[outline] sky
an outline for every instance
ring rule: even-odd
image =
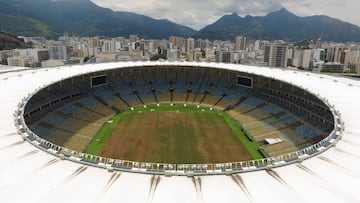
[[[360,26],[360,16],[359,12],[360,6],[360,0],[175,0],[91,0],[96,4],[103,7],[109,8],[115,11],[126,11],[149,16],[156,19],[167,19],[177,23],[191,27],[198,30],[205,26],[213,23],[225,14],[236,13],[240,16],[252,15],[253,16],[263,16],[270,12],[276,11],[283,7],[299,16],[326,15]]]

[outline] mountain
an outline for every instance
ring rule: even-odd
[[[89,0],[0,0],[0,30],[16,35],[32,36],[37,35],[54,38],[65,33],[72,35],[83,36],[101,36],[108,37],[127,36],[131,34],[136,34],[143,38],[162,39],[174,35],[184,37],[192,36],[195,38],[220,39],[231,40],[238,35],[243,35],[253,39],[280,39],[297,40],[314,39],[321,38],[327,41],[360,41],[360,27],[336,19],[321,15],[320,16],[300,17],[295,15],[284,8],[264,16],[255,17],[249,16],[241,17],[237,14],[226,15],[222,17],[214,23],[205,27],[198,32],[188,27],[184,26],[162,19],[158,20],[146,16],[128,12],[115,12],[110,9],[100,7]]]
[[[28,48],[29,46],[21,40],[7,33],[1,32],[0,33],[0,51],[3,50],[8,50],[16,48]]]
[[[13,0],[0,0],[1,7],[0,8],[0,29],[16,35],[40,35],[48,37],[53,37],[66,33],[81,36],[104,36],[108,37],[123,36],[127,36],[131,34],[136,34],[144,38],[152,38],[157,39],[166,38],[172,35],[182,36],[186,37],[195,34],[196,31],[188,27],[184,26],[165,20],[158,20],[146,16],[128,12],[115,12],[109,9],[100,7],[89,0]]]
[[[290,12],[287,9],[283,8],[264,16],[255,17],[251,16],[240,17],[236,14],[226,15],[222,17],[216,22],[201,29],[198,33],[193,36],[196,38],[221,39],[231,40],[238,35],[243,35],[255,39],[267,39],[271,40],[276,39],[302,40],[307,39],[315,39],[320,38],[327,41],[360,41],[360,27],[323,15],[306,17],[300,17]]]

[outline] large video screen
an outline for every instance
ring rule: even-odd
[[[107,81],[106,75],[101,75],[97,76],[91,77],[91,87],[95,87],[104,85],[108,82]]]
[[[244,87],[251,88],[253,87],[253,78],[249,77],[242,76],[238,76],[237,83],[239,85]]]

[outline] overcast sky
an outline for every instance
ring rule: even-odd
[[[127,11],[145,15],[158,19],[167,19],[177,23],[191,27],[198,30],[209,24],[213,23],[223,15],[235,12],[242,16],[249,15],[256,16],[265,15],[270,12],[275,11],[283,7],[299,16],[322,15],[326,15],[358,25],[360,25],[360,0],[174,0],[91,0],[95,3],[103,7],[110,8],[115,11]]]

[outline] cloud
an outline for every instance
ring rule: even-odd
[[[291,11],[300,16],[323,15],[325,15],[342,20],[360,26],[360,19],[358,16],[358,8],[360,8],[360,0],[315,0],[317,1],[311,0],[304,0],[300,1],[292,0],[285,0],[282,5],[287,8]]]
[[[360,25],[360,18],[357,18],[357,8],[360,8],[360,1],[356,0],[301,0],[303,1],[295,0],[220,0],[176,0],[178,1],[163,0],[91,0],[95,3],[104,7],[110,8],[116,11],[127,11],[145,15],[158,19],[167,19],[180,24],[189,26],[196,29],[200,29],[205,26],[214,22],[222,16],[226,14],[237,13],[241,16],[250,15],[257,16],[266,14],[284,7],[298,15],[303,16],[316,15],[323,14],[331,16]],[[349,13],[354,12],[354,15],[349,15]]]
[[[93,2],[101,6],[107,7],[117,11],[128,11],[146,15],[159,19],[161,18],[165,18],[180,24],[186,25],[197,29],[214,22],[223,15],[235,12],[241,14],[263,14],[280,8],[281,4],[277,3],[277,0],[266,0],[270,2],[264,5],[262,0],[224,0],[220,1],[216,0],[179,0],[175,2],[167,0],[122,0],[121,2],[117,0],[93,0]]]

